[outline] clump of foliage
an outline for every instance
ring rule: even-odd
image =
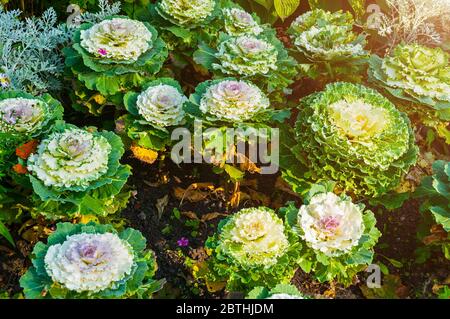
[[[215,129],[206,130],[202,135],[203,147],[203,152],[207,153],[214,149],[214,163],[220,168],[216,171],[220,173],[224,170],[235,180],[242,178],[244,173],[225,163],[230,158],[235,159],[240,163],[245,164],[242,170],[249,170],[253,173],[260,171],[250,160],[256,161],[256,159],[248,159],[239,146],[240,143],[255,143],[269,142],[272,138],[270,129],[275,125],[283,122],[290,114],[289,110],[274,110],[271,106],[270,100],[263,91],[251,82],[234,78],[225,78],[206,81],[198,85],[195,91],[190,98],[191,103],[187,109],[188,114],[206,128],[211,127]],[[228,134],[230,128],[234,129],[234,136]]]
[[[293,146],[288,138],[281,155],[282,159],[283,177],[299,193],[303,194],[310,189],[312,183],[317,182],[336,181],[336,191],[349,193],[357,197],[377,197],[397,188],[405,175],[416,162],[418,150],[408,117],[397,110],[392,103],[376,91],[361,85],[340,82],[327,85],[324,91],[313,94],[303,99],[300,104],[298,117],[294,134],[297,144]]]
[[[71,32],[63,25],[58,25],[55,11],[51,8],[45,11],[40,18],[32,17],[20,20],[21,11],[17,10],[5,11],[0,4],[0,76],[1,80],[0,91],[9,90],[21,90],[35,94],[39,94],[44,92],[57,90],[61,88],[61,79],[64,69],[64,63],[60,49],[63,45],[68,43],[70,38]]]
[[[237,36],[247,34],[256,36],[265,30],[261,27],[259,23],[259,18],[255,14],[253,15],[249,13],[244,10],[237,7],[229,7],[222,10],[224,23],[224,28],[227,34],[233,36]]]
[[[301,292],[294,286],[289,284],[280,284],[271,289],[268,289],[264,287],[257,287],[249,292],[246,298],[249,299],[305,299]]]
[[[147,23],[134,20],[121,16],[112,16],[97,24],[85,23],[75,33],[72,47],[65,48],[66,64],[76,77],[72,96],[74,108],[78,110],[86,110],[86,106],[90,113],[97,115],[101,113],[105,105],[112,105],[120,106],[125,92],[131,89],[138,87],[154,75],[159,72],[168,55],[167,49],[164,42],[158,36],[156,29]]]
[[[432,1],[426,0],[387,0],[386,2],[388,9],[379,16],[376,22],[375,28],[380,36],[384,39],[386,47],[389,52],[400,44],[411,44],[418,43],[429,46],[450,45],[450,39],[448,36],[450,33],[448,22],[450,22],[450,3],[445,0],[436,0]]]
[[[433,220],[432,224],[437,224],[447,233],[442,236],[438,236],[438,241],[431,241],[430,244],[440,246],[446,258],[450,260],[450,162],[442,161],[435,161],[433,165],[433,175],[425,177],[422,181],[421,186],[416,191],[415,196],[424,200],[420,210],[425,214],[431,214]]]
[[[197,46],[200,42],[210,43],[216,37],[221,25],[217,23],[217,18],[221,16],[221,3],[217,0],[158,0],[157,2],[149,5],[151,17],[150,21],[155,25],[161,29],[161,35],[174,56],[175,59],[183,63],[187,63],[186,58],[189,59]]]
[[[383,59],[375,55],[371,57],[370,64],[369,79],[378,86],[383,89],[397,100],[400,108],[410,114],[417,114],[423,123],[432,127],[437,128],[435,129],[450,141],[450,133],[446,127],[450,119],[450,55],[440,48],[429,48],[418,44],[398,45],[392,53]]]
[[[300,257],[301,246],[296,236],[271,209],[264,207],[244,209],[224,220],[219,224],[218,231],[214,236],[209,238],[206,243],[206,248],[212,250],[212,254],[208,262],[208,271],[204,279],[210,282],[227,281],[226,290],[231,291],[248,291],[258,286],[273,287],[280,283],[288,283],[292,278],[297,267],[297,262]]]
[[[366,41],[364,35],[359,35],[353,31],[354,20],[350,12],[345,12],[340,11],[331,13],[320,9],[316,9],[305,13],[294,20],[289,29],[289,33],[295,49],[293,55],[299,60],[302,75],[316,79],[321,82],[330,82],[338,80],[343,81],[361,81],[368,60],[369,54],[365,49]]]
[[[125,95],[124,100],[125,107],[129,114],[123,116],[117,120],[117,127],[121,127],[124,134],[138,147],[154,151],[164,151],[171,143],[171,133],[172,129],[185,123],[185,113],[184,109],[188,99],[184,94],[181,87],[178,82],[170,78],[160,78],[144,85],[142,93],[129,92]],[[135,156],[145,161],[145,158],[140,157],[135,155]]]
[[[149,298],[163,286],[165,280],[155,280],[154,277],[157,267],[155,256],[151,250],[146,250],[146,241],[140,232],[131,228],[118,232],[110,225],[102,225],[93,223],[83,224],[59,223],[55,232],[50,235],[46,244],[39,242],[35,245],[32,255],[33,266],[22,276],[20,283],[27,299],[88,299]]]
[[[121,2],[115,2],[111,3],[107,0],[98,0],[98,12],[90,12],[89,10],[85,12],[81,12],[80,14],[75,16],[72,22],[75,25],[79,25],[83,23],[93,23],[91,24],[99,23],[111,16],[114,16],[120,13],[121,9]],[[90,9],[88,5],[86,9]]]
[[[299,6],[301,2],[300,0],[238,0],[237,2],[245,8],[246,10],[257,13],[264,21],[268,23],[273,24],[279,19],[284,20],[293,14]]]
[[[302,244],[300,267],[307,273],[312,272],[317,279],[321,282],[336,280],[348,287],[353,281],[355,275],[366,268],[372,261],[374,253],[373,248],[381,234],[375,226],[376,220],[373,212],[365,211],[363,204],[354,204],[346,195],[338,196],[331,192],[317,192],[312,193],[306,204],[302,206],[299,211],[292,203],[281,211],[285,214],[286,221],[300,236]]]
[[[10,170],[13,162],[16,160],[15,151],[21,160],[26,160],[29,154],[22,154],[21,149],[15,150],[20,146],[28,143],[40,138],[51,131],[53,126],[57,121],[62,120],[63,112],[63,107],[59,102],[46,93],[40,97],[19,91],[11,91],[7,92],[0,92],[0,175],[6,171]],[[22,161],[21,165],[25,164]]]
[[[35,153],[28,158],[27,168],[30,172],[29,178],[36,196],[36,205],[32,211],[50,218],[56,218],[78,217],[82,215],[91,215],[104,216],[112,214],[125,207],[130,195],[130,191],[122,190],[131,172],[131,168],[125,165],[121,165],[119,161],[124,152],[122,141],[118,136],[111,132],[97,132],[93,129],[80,129],[70,124],[60,124],[55,126],[53,132],[39,144]]]

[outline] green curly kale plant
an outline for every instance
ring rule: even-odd
[[[46,244],[39,242],[35,245],[32,255],[33,266],[20,278],[20,284],[24,291],[25,297],[29,299],[98,299],[151,298],[152,294],[161,289],[166,281],[154,279],[157,266],[154,254],[151,250],[146,250],[146,241],[140,232],[131,228],[118,232],[110,225],[102,225],[93,223],[83,224],[59,223],[55,232],[50,235]]]
[[[370,54],[364,49],[366,42],[364,35],[359,35],[353,31],[354,20],[351,13],[339,11],[333,13],[319,9],[308,12],[298,17],[291,25],[288,31],[293,42],[294,47],[293,54],[299,62],[303,76],[310,77],[324,83],[331,82],[338,80],[343,81],[361,81]]]
[[[190,98],[190,102],[186,108],[187,114],[205,129],[202,133],[203,148],[202,152],[207,153],[214,148],[215,152],[213,164],[217,165],[214,170],[218,173],[226,172],[234,180],[240,180],[244,175],[243,170],[248,170],[254,173],[260,170],[253,163],[257,159],[248,159],[239,146],[246,144],[255,147],[255,143],[269,143],[273,138],[271,130],[290,116],[290,110],[274,110],[271,106],[270,100],[262,90],[249,81],[232,78],[222,78],[224,79],[211,80],[200,83]],[[233,163],[242,163],[248,160],[251,167],[236,168],[230,164],[224,163],[229,159],[234,159]],[[231,129],[235,134],[229,135]]]
[[[410,115],[417,114],[422,122],[427,125],[433,127],[450,143],[450,131],[446,127],[450,120],[450,54],[439,48],[429,48],[418,44],[398,45],[392,53],[383,59],[375,55],[371,57],[370,61],[369,80],[384,90],[397,100],[399,107]]]
[[[336,191],[349,193],[357,197],[368,198],[380,196],[399,187],[405,175],[416,162],[418,151],[408,117],[397,110],[393,104],[376,91],[360,85],[340,82],[327,85],[324,91],[313,94],[303,99],[299,108],[299,114],[294,133],[286,126],[285,131],[286,137],[282,139],[285,143],[281,151],[281,163],[284,178],[298,193],[303,194],[310,189],[313,182],[336,181]],[[296,140],[296,144],[292,144],[292,139]]]
[[[221,26],[219,22],[221,15],[221,1],[215,0],[159,0],[154,3],[149,5],[149,9],[151,17],[150,22],[161,29],[161,36],[167,44],[168,48],[170,49],[172,58],[183,63],[190,63],[193,53],[200,42],[204,42],[209,43],[217,38],[217,34]]]
[[[122,189],[131,173],[131,168],[125,165],[121,165],[119,161],[124,152],[122,141],[118,136],[111,132],[97,132],[93,130],[80,129],[72,125],[66,124],[56,125],[53,132],[39,144],[37,151],[28,158],[28,169],[30,173],[29,177],[35,194],[36,204],[32,212],[54,219],[90,215],[105,216],[112,214],[125,207],[131,192]]]
[[[275,101],[282,101],[287,93],[291,93],[288,89],[289,85],[293,83],[297,73],[296,68],[297,64],[293,58],[289,56],[287,51],[281,41],[277,39],[275,30],[271,29],[267,29],[257,36],[250,34],[245,34],[237,36],[232,36],[222,33],[219,36],[219,43],[215,48],[211,48],[205,45],[200,45],[198,50],[194,54],[194,60],[205,67],[212,72],[215,78],[222,78],[232,76],[241,79],[253,82],[265,92]]]
[[[170,78],[160,78],[144,85],[141,93],[129,92],[124,96],[124,104],[128,114],[118,118],[116,127],[122,127],[121,131],[137,146],[146,149],[156,151],[164,151],[171,143],[171,133],[172,129],[185,123],[185,113],[184,108],[189,99],[184,94],[181,87],[177,81]]]
[[[35,139],[39,139],[49,133],[56,122],[62,120],[63,112],[63,107],[59,102],[46,93],[40,97],[19,91],[9,91],[0,93],[0,175],[5,171],[10,170],[13,162],[16,160],[15,154],[16,148]],[[19,156],[22,160],[26,160],[26,156]]]
[[[372,212],[364,210],[364,206],[353,204],[350,198],[344,195],[340,197],[331,192],[323,193],[316,192],[309,200],[307,204],[302,206],[299,210],[292,204],[280,211],[285,214],[286,222],[300,235],[302,246],[300,265],[303,271],[308,273],[312,271],[315,277],[321,282],[336,280],[348,287],[353,281],[355,275],[366,268],[372,261],[374,253],[373,248],[381,234],[375,226],[376,220]]]
[[[162,66],[168,55],[166,45],[158,36],[156,29],[147,23],[134,20],[121,16],[112,16],[97,24],[83,23],[75,33],[72,46],[64,49],[67,65],[76,77],[74,85],[73,105],[74,109],[83,110],[86,106],[90,112],[97,115],[101,113],[105,104],[121,105],[124,93],[128,90],[136,88],[160,71]]]
[[[292,278],[297,267],[297,263],[300,257],[301,246],[296,235],[290,229],[271,209],[264,207],[244,209],[224,220],[219,224],[218,231],[214,236],[209,238],[206,243],[206,248],[212,250],[212,255],[208,261],[208,271],[203,278],[210,282],[221,281],[227,281],[226,288],[229,291],[240,291],[247,292],[258,286],[273,287],[281,283],[288,283]]]

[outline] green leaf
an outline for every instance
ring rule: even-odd
[[[245,172],[243,172],[237,168],[231,165],[225,164],[224,168],[226,172],[234,182],[236,182],[242,180],[245,175]]]
[[[134,116],[138,116],[139,114],[138,110],[137,109],[136,104],[139,94],[134,92],[127,92],[124,97],[124,104],[127,111]]]
[[[184,41],[189,42],[192,37],[194,34],[190,31],[187,29],[177,26],[172,26],[170,27],[165,28],[172,33],[176,36],[183,39]]]
[[[296,10],[300,3],[300,0],[274,0],[274,6],[277,13],[279,17],[283,20],[293,14]]]
[[[9,231],[5,225],[0,221],[0,235],[6,238],[11,245],[15,247],[15,244],[13,239]]]
[[[266,288],[262,287],[255,287],[254,289],[250,291],[246,298],[247,299],[264,299],[268,297],[268,292]]]
[[[436,222],[442,225],[446,232],[450,232],[450,208],[446,210],[442,207],[437,206],[433,206],[429,208],[431,212],[434,215]]]
[[[49,282],[43,277],[39,276],[34,268],[30,268],[20,279],[20,285],[24,290],[25,297],[28,299],[43,299],[43,293],[49,285]]]
[[[403,263],[395,259],[386,257],[387,256],[383,256],[384,258],[390,262],[393,266],[397,268],[401,268],[403,267]]]
[[[264,7],[266,10],[270,10],[272,8],[273,4],[274,1],[272,0],[253,0],[257,3]]]
[[[195,51],[193,55],[193,60],[198,64],[203,66],[208,69],[209,69],[213,66],[212,65],[217,59],[215,55],[216,51],[204,43],[200,43],[198,47],[198,50]]]
[[[144,236],[138,231],[134,229],[130,228],[129,228],[120,233],[119,237],[123,240],[127,241],[133,248],[136,253],[138,253],[144,250],[146,246],[146,240]]]

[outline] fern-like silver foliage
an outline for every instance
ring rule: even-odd
[[[59,25],[57,21],[57,16],[55,10],[51,8],[45,11],[40,18],[35,17],[20,19],[21,11],[17,10],[7,11],[0,5],[0,90],[23,90],[35,94],[39,94],[44,92],[57,90],[62,86],[60,81],[64,68],[64,61],[60,50],[62,46],[70,40],[71,33],[65,25]]]
[[[98,23],[104,20],[107,16],[117,15],[121,10],[121,4],[118,0],[118,2],[111,3],[107,0],[99,0],[98,5],[99,11],[94,13],[86,12],[82,13],[74,18],[74,25],[78,25],[82,23]]]

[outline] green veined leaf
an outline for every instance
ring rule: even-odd
[[[274,0],[274,6],[277,13],[279,17],[283,20],[293,14],[298,7],[300,3],[300,0]]]
[[[270,10],[270,8],[271,8],[273,4],[273,0],[253,0],[257,3],[263,6],[266,10]]]

